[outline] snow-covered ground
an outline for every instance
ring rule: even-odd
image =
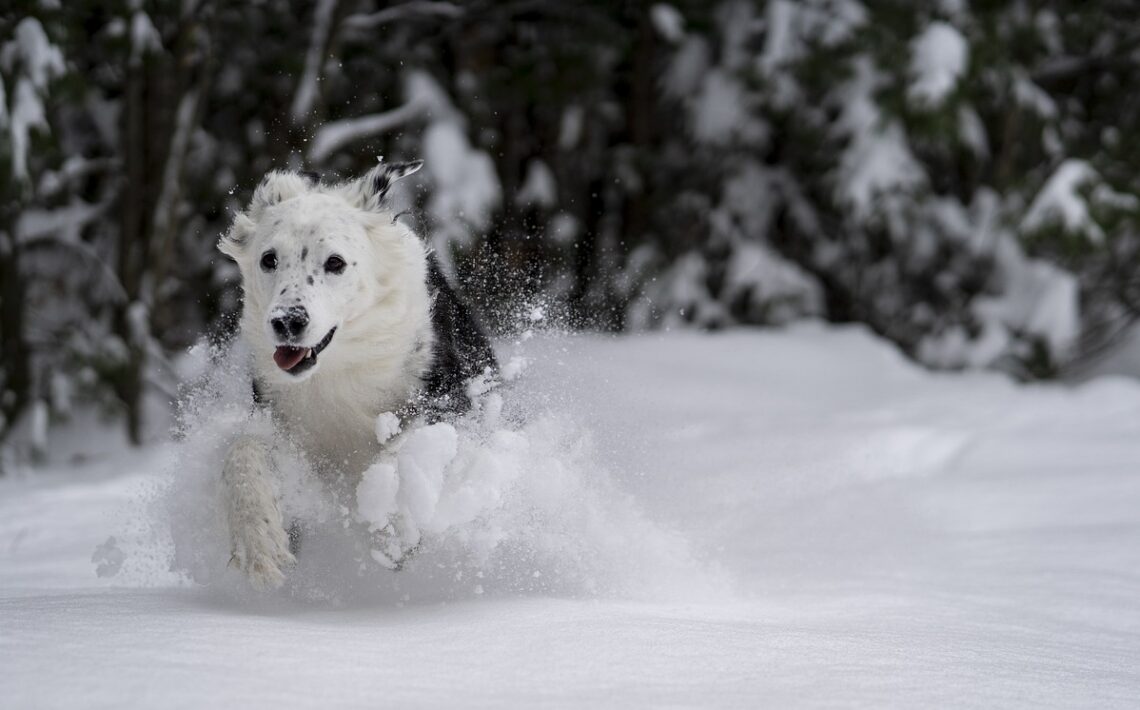
[[[529,414],[506,443],[468,452],[494,482],[479,516],[423,550],[403,573],[370,570],[350,593],[335,593],[348,571],[303,560],[295,575],[310,578],[263,598],[244,591],[232,570],[205,587],[167,570],[174,542],[167,526],[199,501],[172,495],[168,478],[201,475],[209,458],[190,442],[49,465],[0,481],[0,705],[7,707],[718,707],[797,706],[1134,707],[1140,695],[1140,384],[1121,378],[1100,378],[1079,386],[1019,386],[996,374],[931,375],[860,329],[805,325],[782,331],[536,339],[524,345],[530,367],[507,396]],[[224,571],[225,551],[204,543],[208,563]]]

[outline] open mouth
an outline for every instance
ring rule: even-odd
[[[311,347],[302,347],[282,345],[276,348],[273,355],[274,362],[282,370],[294,375],[298,375],[312,368],[317,363],[317,357],[330,343],[336,330],[334,326],[319,343]]]

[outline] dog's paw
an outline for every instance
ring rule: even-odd
[[[409,533],[401,524],[401,516],[393,516],[393,520],[383,528],[370,531],[371,553],[372,559],[383,567],[395,571],[400,571],[406,561],[418,551],[419,545],[419,535],[417,530],[414,540],[410,538]]]
[[[260,592],[278,588],[283,584],[285,577],[284,572],[296,565],[296,559],[289,549],[289,538],[283,526],[264,521],[248,525],[243,530],[234,534],[233,545],[230,565],[244,573],[252,586]]]

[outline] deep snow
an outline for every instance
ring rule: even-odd
[[[931,375],[861,329],[804,325],[780,331],[536,339],[524,345],[529,368],[505,396],[529,416],[515,428],[531,459],[467,443],[471,457],[524,465],[519,478],[499,477],[476,523],[467,519],[430,545],[401,573],[370,569],[365,592],[315,598],[303,584],[263,598],[245,592],[212,541],[179,532],[183,544],[200,539],[219,578],[202,587],[170,571],[169,522],[194,521],[192,497],[172,497],[169,476],[206,479],[210,456],[193,442],[102,456],[78,464],[63,458],[0,483],[0,706],[20,707],[387,706],[778,706],[1131,707],[1140,690],[1140,383],[1107,377],[1078,386],[1020,386],[993,374]],[[351,566],[308,570],[350,576]],[[535,476],[559,474],[557,487]]]

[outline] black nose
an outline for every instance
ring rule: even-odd
[[[309,321],[309,317],[305,308],[298,306],[293,306],[286,310],[283,315],[275,317],[270,320],[271,327],[277,336],[284,340],[295,339],[303,332]]]

